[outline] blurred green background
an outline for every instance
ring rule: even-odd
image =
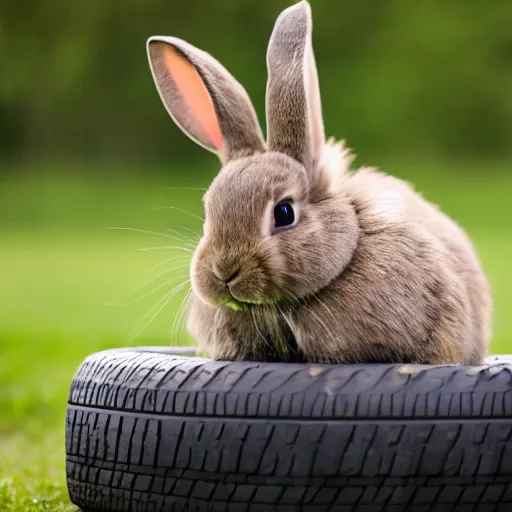
[[[81,360],[90,352],[121,345],[191,343],[176,317],[186,289],[180,290],[146,329],[133,339],[129,335],[153,316],[150,309],[172,288],[186,280],[191,247],[201,231],[201,194],[219,168],[216,158],[189,141],[168,117],[153,86],[145,54],[145,38],[154,34],[179,36],[212,53],[248,88],[264,127],[265,51],[275,18],[290,1],[129,0],[109,2],[92,0],[79,6],[60,0],[41,2],[0,2],[0,378],[0,512],[72,510],[67,500],[63,469],[64,412],[70,380]],[[512,3],[508,0],[483,1],[397,0],[381,1],[313,0],[314,46],[319,69],[327,134],[346,139],[359,155],[355,165],[375,165],[414,184],[427,197],[453,216],[471,234],[491,282],[495,303],[493,352],[512,352],[512,272],[509,263],[512,251],[512,43]],[[111,226],[152,232],[115,230]]]

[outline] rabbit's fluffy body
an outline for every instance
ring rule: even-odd
[[[204,147],[217,152],[224,165],[204,197],[205,219],[204,234],[193,256],[191,267],[192,292],[187,325],[202,349],[217,359],[242,360],[332,362],[404,362],[434,364],[481,364],[486,356],[491,332],[491,300],[487,282],[469,238],[459,226],[402,181],[369,168],[350,171],[352,156],[342,143],[325,142],[316,69],[311,44],[310,6],[304,1],[284,11],[277,20],[267,55],[268,68],[267,105],[268,140],[264,142],[252,105],[241,87],[214,58],[175,38],[151,38],[147,48],[160,97],[179,126]],[[274,207],[285,199],[292,204],[296,219],[290,229],[274,230]]]

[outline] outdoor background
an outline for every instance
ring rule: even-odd
[[[70,510],[64,483],[64,413],[70,381],[81,360],[93,351],[122,345],[190,343],[175,319],[185,288],[177,294],[146,329],[133,339],[129,335],[153,317],[167,292],[186,279],[191,244],[201,231],[201,194],[219,168],[216,158],[189,141],[170,120],[155,90],[146,60],[145,41],[151,35],[175,35],[211,52],[248,88],[264,127],[265,48],[277,14],[291,3],[283,0],[203,0],[91,1],[80,4],[58,0],[16,2],[4,0],[0,1],[0,511],[21,512]],[[355,165],[374,165],[413,182],[422,193],[456,219],[472,236],[491,282],[495,303],[493,353],[512,352],[512,202],[512,3],[508,0],[483,1],[399,0],[312,0],[315,50],[320,76],[327,133],[345,139],[358,155]],[[154,233],[114,229],[110,227],[134,228]]]

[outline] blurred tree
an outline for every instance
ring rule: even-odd
[[[49,159],[82,159],[155,162],[204,157],[203,153],[183,136],[168,117],[153,86],[145,54],[145,40],[152,34],[171,34],[183,38],[213,54],[245,85],[255,104],[264,127],[265,55],[267,42],[278,13],[293,2],[282,0],[219,0],[213,3],[205,0],[88,1],[79,5],[58,0],[16,2],[7,0],[0,3],[0,158]],[[512,2],[508,0],[482,1],[400,0],[312,0],[314,23],[314,43],[322,89],[327,133],[347,138],[349,145],[364,155],[383,154],[480,157],[512,155]]]

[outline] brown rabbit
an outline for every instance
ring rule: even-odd
[[[491,329],[492,302],[485,277],[470,240],[457,225],[404,182],[369,168],[349,171],[352,158],[341,142],[325,141],[318,80],[312,45],[312,25],[310,5],[305,0],[280,13],[267,50],[268,79],[266,99],[268,139],[265,143],[254,109],[244,89],[214,58],[182,40],[170,37],[151,37],[147,44],[152,73],[163,103],[176,123],[197,143],[218,154],[223,167],[204,196],[205,217],[204,234],[194,254],[191,266],[192,296],[187,325],[201,348],[216,359],[239,360],[338,362],[408,362],[432,364],[480,364],[486,358]]]

